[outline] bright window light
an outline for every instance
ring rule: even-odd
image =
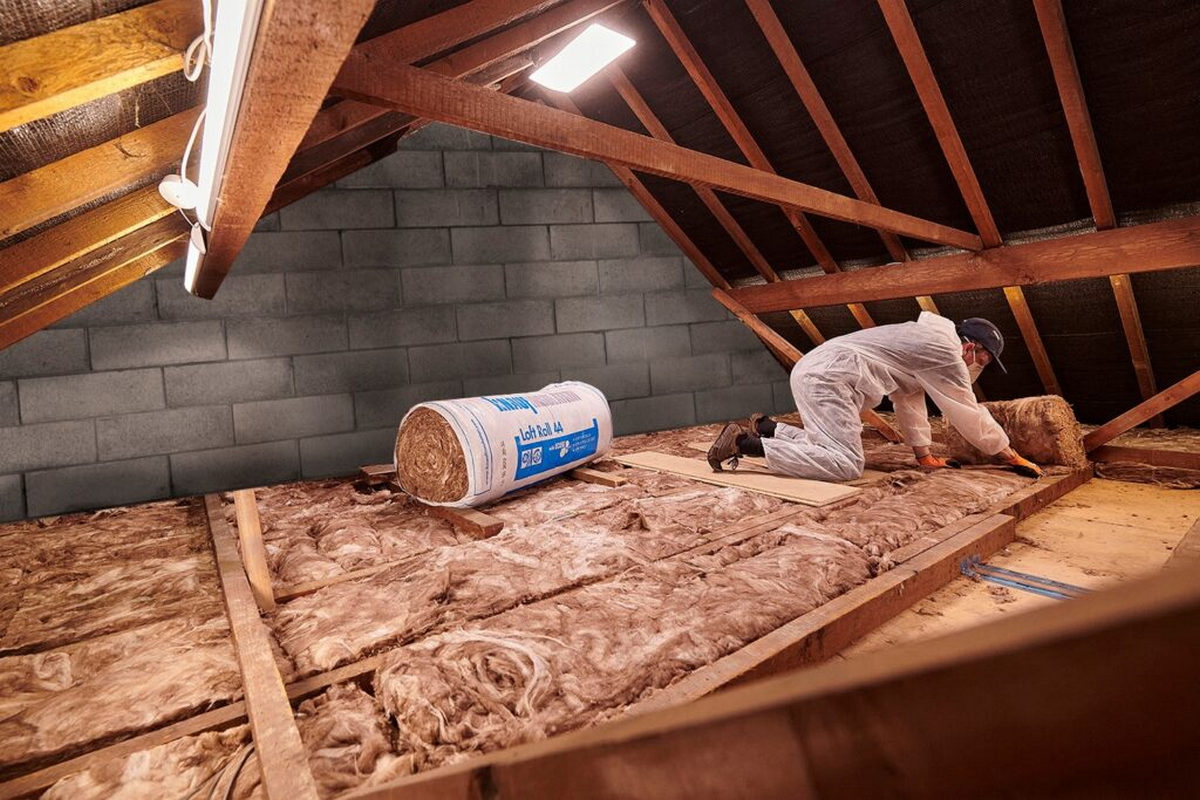
[[[634,45],[634,40],[599,24],[593,24],[538,69],[530,75],[530,79],[550,89],[561,92],[572,91]]]

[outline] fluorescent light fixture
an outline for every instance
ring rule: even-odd
[[[264,0],[218,0],[212,27],[212,45],[196,196],[196,213],[199,225],[194,231],[189,248],[184,282],[188,291],[193,293],[204,254],[202,230],[211,230],[225,170]]]
[[[572,91],[634,45],[634,40],[599,24],[592,24],[558,53],[530,75],[530,79],[550,89],[561,92]]]

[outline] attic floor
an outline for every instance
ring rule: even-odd
[[[988,564],[1096,590],[1156,572],[1172,559],[1181,542],[1191,531],[1194,537],[1200,536],[1200,492],[1096,478],[1017,525],[1017,539],[988,560]],[[851,658],[907,642],[931,638],[1061,601],[976,580],[963,576],[935,592],[842,651],[838,658]]]

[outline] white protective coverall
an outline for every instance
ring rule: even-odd
[[[767,466],[774,472],[798,477],[835,481],[850,480],[860,477],[864,468],[860,413],[878,406],[885,394],[892,400],[898,425],[908,446],[928,446],[932,440],[924,396],[927,392],[946,419],[969,443],[991,456],[1009,446],[1008,436],[987,410],[976,401],[962,353],[961,340],[951,319],[923,311],[916,322],[877,326],[830,339],[805,355],[791,371],[790,385],[804,428],[778,423],[773,437],[762,439]]]

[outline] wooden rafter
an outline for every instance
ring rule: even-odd
[[[778,282],[780,278],[765,257],[711,188],[703,186],[692,186],[702,202],[762,277],[768,282]],[[677,143],[624,72],[615,65],[608,68],[607,76],[619,94],[651,136],[661,141]],[[824,341],[824,337],[806,313],[801,310],[793,310],[789,312],[810,338],[818,344]]]
[[[786,310],[802,303],[811,307],[842,304],[851,299],[866,302],[909,297],[922,290],[936,294],[1101,277],[1119,273],[1156,271],[1190,267],[1200,262],[1200,217],[1190,217],[994,248],[977,253],[958,254],[758,286],[749,286],[733,290],[733,294],[755,313]]]
[[[133,184],[156,178],[178,167],[188,137],[199,113],[199,109],[189,109],[27,173],[15,177],[0,184],[0,207],[6,210],[0,222],[0,239],[13,235]]]
[[[877,0],[960,192],[985,245],[993,248],[1001,244],[1001,237],[962,141],[906,6],[906,0]],[[1005,287],[1005,296],[1036,367],[1045,391],[1050,394],[1058,394],[1061,390],[1021,287]]]
[[[193,0],[158,0],[149,4],[0,47],[0,132],[183,69],[182,52],[202,29],[201,5]]]
[[[972,218],[986,247],[995,247],[1001,243],[1001,238],[979,183],[952,118],[904,0],[878,0],[878,4],[915,88]]]
[[[437,76],[421,69],[393,62],[368,60],[352,56],[335,84],[336,91],[367,102],[377,102],[423,118],[428,118],[579,156],[614,163],[672,179],[704,185],[775,204],[793,206],[829,217],[967,249],[978,249],[981,244],[977,236],[754,169],[565,112]]]
[[[318,111],[333,79],[373,7],[373,0],[344,0],[335,4],[316,0],[281,0],[266,5],[258,26],[251,63],[242,96],[205,257],[198,272],[194,292],[201,297],[212,298],[267,205],[278,182]],[[297,54],[303,55],[298,69]]]
[[[1086,450],[1090,451],[1108,443],[1118,436],[1173,407],[1183,401],[1200,392],[1200,369],[1187,377],[1096,429],[1084,437],[1084,445]]]
[[[675,18],[662,0],[646,0],[645,7],[650,17],[740,150],[754,168],[773,174],[777,174],[773,166]],[[784,212],[823,270],[830,272],[839,270],[836,262],[805,216],[795,208],[785,208]]]
[[[881,205],[879,200],[792,42],[768,0],[744,0],[763,34],[830,151],[859,199]],[[886,232],[879,233],[890,256],[897,261],[906,261],[910,257],[897,236]],[[922,308],[938,314],[933,298],[923,296],[917,298]]]
[[[1070,133],[1096,228],[1102,230],[1113,228],[1117,223],[1066,22],[1061,0],[1035,0],[1034,5]],[[1136,301],[1128,274],[1110,275],[1110,283],[1117,304],[1142,398],[1147,399],[1158,393]],[[1159,416],[1151,420],[1152,425],[1161,427],[1163,419]]]

